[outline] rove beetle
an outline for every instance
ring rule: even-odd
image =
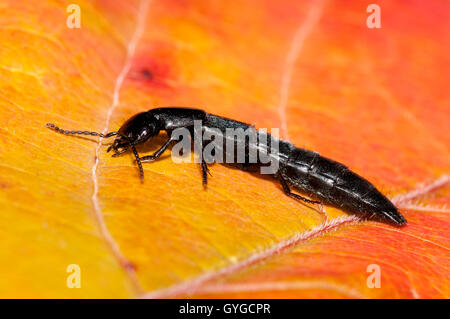
[[[344,165],[308,150],[295,147],[292,143],[275,138],[279,146],[276,156],[279,165],[277,170],[270,175],[280,182],[285,194],[298,200],[308,203],[324,203],[352,213],[362,214],[368,218],[374,218],[400,226],[406,224],[406,220],[392,203],[366,179],[353,172]],[[224,132],[228,128],[253,129],[251,125],[223,117],[207,113],[199,109],[174,107],[152,109],[146,112],[138,113],[126,121],[117,132],[101,133],[85,131],[72,131],[64,130],[49,122],[46,126],[64,134],[77,134],[97,136],[103,138],[116,137],[112,145],[108,147],[107,152],[114,150],[113,156],[118,156],[131,148],[139,168],[141,180],[145,177],[141,162],[152,162],[159,158],[172,142],[177,141],[172,132],[179,128],[185,128],[193,132],[194,126],[194,121],[201,121],[201,127],[203,131],[208,131],[218,130]],[[152,155],[140,157],[134,145],[148,142],[162,130],[166,131],[169,139]],[[231,163],[231,165],[246,171],[255,171],[265,163],[248,161],[248,154],[245,154],[245,163]],[[257,149],[262,147],[258,141],[240,140],[233,140],[234,147],[238,147],[237,143],[245,143],[246,153],[252,147]],[[201,165],[203,183],[206,185],[208,169],[206,161],[202,158]],[[319,201],[309,199],[291,192],[291,187]]]

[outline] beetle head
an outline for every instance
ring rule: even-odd
[[[153,137],[159,134],[161,127],[159,120],[150,112],[142,112],[128,119],[117,132],[102,133],[90,131],[63,130],[54,124],[48,122],[46,126],[60,133],[68,135],[85,135],[98,136],[102,138],[116,137],[112,145],[108,146],[107,153],[112,149],[115,151],[114,157],[126,152],[130,147],[133,152],[140,171],[141,181],[143,181],[144,174],[140,159],[135,147],[135,145],[143,143],[149,140]]]
[[[126,151],[130,147],[134,145],[141,144],[145,142],[158,135],[160,130],[159,122],[151,113],[147,112],[144,112],[136,114],[129,119],[121,126],[115,139],[112,145],[108,149],[108,153],[112,148],[117,152],[112,156],[116,156]]]
[[[115,152],[114,157],[126,152],[130,147],[133,152],[140,172],[141,181],[143,181],[144,175],[142,165],[138,154],[135,145],[143,143],[158,135],[161,127],[157,118],[150,112],[143,112],[135,115],[129,119],[121,126],[113,143],[113,144],[108,147],[107,152],[109,152],[112,148]]]

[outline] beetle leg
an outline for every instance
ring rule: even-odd
[[[205,188],[207,185],[207,177],[208,173],[211,177],[212,176],[205,160],[204,155],[204,149],[206,145],[205,145],[202,140],[202,148],[201,161],[200,165],[202,172],[202,183]]]
[[[318,201],[311,200],[294,193],[292,193],[287,182],[286,181],[282,176],[283,175],[279,174],[279,178],[285,194],[293,198],[303,201],[307,203],[316,204],[320,204],[320,202]]]
[[[208,173],[211,177],[212,176],[205,160],[202,158],[201,166],[202,172],[202,181],[204,186],[208,185],[207,184],[207,175]]]
[[[144,156],[140,158],[141,162],[152,162],[159,158],[169,146],[170,144],[173,140],[174,139],[170,138],[161,146],[161,148],[157,150],[154,154],[146,156]]]

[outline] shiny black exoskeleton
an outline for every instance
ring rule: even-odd
[[[353,172],[347,167],[337,162],[319,155],[318,153],[296,147],[287,141],[275,139],[268,134],[265,135],[278,143],[277,153],[270,156],[277,161],[277,170],[270,175],[280,182],[285,193],[289,196],[308,203],[316,203],[320,202],[340,208],[348,212],[363,214],[369,218],[374,218],[392,223],[396,225],[404,225],[406,221],[393,204],[367,180]],[[105,134],[85,131],[65,131],[52,124],[46,125],[63,134],[80,134],[106,137],[117,136],[107,151],[114,150],[113,156],[119,155],[131,148],[136,158],[142,181],[144,176],[141,162],[154,162],[177,139],[172,132],[179,128],[187,128],[193,135],[194,121],[201,121],[202,132],[217,131],[225,132],[227,128],[253,129],[251,125],[211,114],[199,109],[169,107],[167,108],[158,108],[137,114],[126,121],[118,131]],[[233,139],[234,147],[238,147],[240,143],[244,143],[246,152],[244,162],[228,164],[247,171],[256,171],[268,163],[249,161],[248,153],[251,148],[260,149],[269,147],[260,143],[261,132],[257,132],[257,141]],[[167,131],[168,139],[154,154],[149,156],[139,157],[135,145],[144,143],[158,135],[161,130]],[[207,162],[203,157],[201,163],[203,184],[206,184],[208,171]],[[291,192],[291,187],[319,201],[311,200]],[[223,145],[228,145],[225,140],[229,138],[224,134],[222,153],[224,157],[231,150]]]

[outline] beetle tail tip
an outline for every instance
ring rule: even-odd
[[[383,213],[383,217],[387,219],[391,222],[398,226],[403,226],[407,224],[407,220],[404,218],[402,214],[397,211],[399,210],[394,210],[396,211],[384,211]]]

